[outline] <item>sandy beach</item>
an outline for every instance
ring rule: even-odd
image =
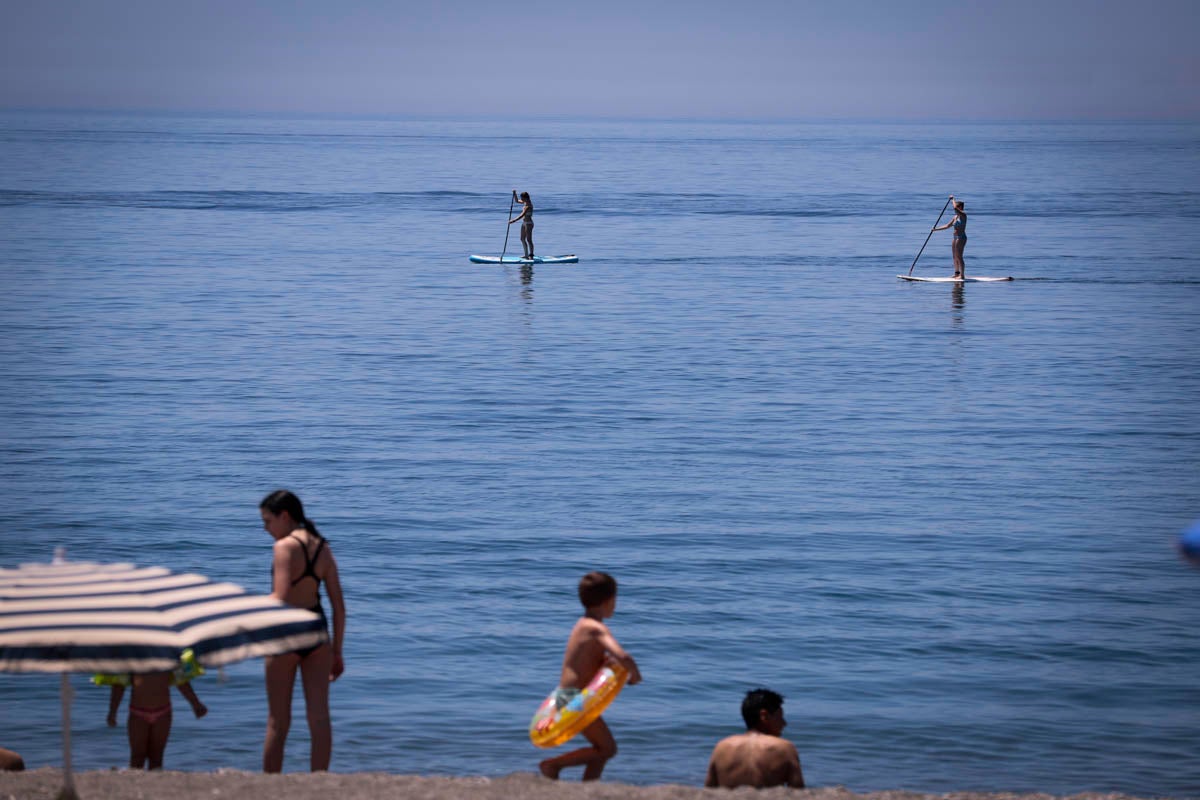
[[[802,797],[812,800],[923,800],[928,797],[949,800],[1051,800],[1054,795],[968,792],[937,795],[898,791],[857,794],[842,787],[814,788],[797,793],[784,788],[723,790],[677,785],[639,786],[615,783],[552,782],[532,774],[515,774],[498,778],[425,777],[379,773],[267,775],[237,771],[206,773],[171,772],[98,771],[76,774],[76,787],[81,800],[148,800],[155,797],[176,800],[267,800],[280,797],[289,800],[374,800],[378,798],[404,798],[408,800],[616,800],[623,797],[638,800],[711,800],[723,797],[755,798]],[[61,770],[45,768],[25,772],[0,774],[0,800],[53,800],[62,786]],[[1136,800],[1129,795],[1088,793],[1071,796],[1071,800]]]

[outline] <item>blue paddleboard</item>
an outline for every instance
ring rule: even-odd
[[[487,264],[509,264],[520,265],[577,263],[579,258],[573,254],[544,257],[536,256],[531,259],[514,256],[504,256],[502,260],[500,256],[481,255],[473,254],[468,257],[472,263]]]
[[[908,275],[897,275],[897,278],[908,281],[915,282],[952,283],[977,282],[996,282],[1011,281],[1015,279],[1011,276],[1003,276],[999,277],[987,276],[969,276],[965,278],[941,277],[912,276]]]

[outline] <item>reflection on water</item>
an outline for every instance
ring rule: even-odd
[[[532,300],[532,291],[533,269],[532,265],[525,265],[521,267],[520,274],[522,287],[521,296],[524,301],[529,302]]]
[[[952,319],[955,325],[961,325],[964,320],[964,316],[963,311],[965,307],[965,283],[955,283],[950,285],[952,286],[952,292],[951,299],[953,312]]]

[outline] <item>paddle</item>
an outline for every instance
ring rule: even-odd
[[[950,203],[953,199],[953,195],[951,195],[944,206],[921,248],[911,266],[908,274],[911,276],[913,269],[928,242]]]
[[[501,256],[500,263],[503,264],[504,256],[506,252],[508,238],[511,227],[511,223],[506,224],[506,234]],[[512,198],[510,201],[510,209],[506,218],[506,222],[511,219],[511,213],[517,197],[515,190],[515,188],[512,193]]]

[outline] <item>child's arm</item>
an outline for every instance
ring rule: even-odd
[[[125,687],[119,684],[115,684],[111,686],[109,709],[107,720],[107,725],[114,728],[117,724],[117,712],[125,691]]]
[[[178,689],[190,705],[196,718],[201,718],[207,714],[207,708],[199,699],[194,690],[189,683],[182,683],[177,686]]]
[[[598,638],[605,651],[621,664],[629,673],[629,684],[633,685],[641,682],[642,678],[635,660],[621,646],[606,626],[601,625],[598,634]]]

